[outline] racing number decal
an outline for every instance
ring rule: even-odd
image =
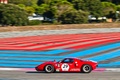
[[[62,63],[61,69],[62,67],[62,71],[68,71],[69,69],[69,65],[65,63],[63,65]]]

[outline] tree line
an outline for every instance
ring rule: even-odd
[[[91,15],[95,17],[97,20],[100,17],[105,16],[105,17],[114,19],[119,18],[119,14],[118,12],[116,16],[116,11],[120,11],[120,1],[118,0],[9,0],[9,3],[7,4],[0,4],[0,24],[4,26],[10,25],[12,26],[16,26],[23,25],[21,26],[28,25],[29,25],[31,21],[28,20],[28,16],[32,15],[33,13],[41,15],[48,18],[52,20],[51,22],[53,23],[66,24],[75,24],[84,23],[88,23],[88,16]]]

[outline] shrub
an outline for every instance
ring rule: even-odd
[[[78,10],[70,10],[72,11],[67,11],[59,17],[59,21],[64,24],[76,24],[83,23],[87,23],[88,19],[88,13],[81,10],[77,11]]]
[[[41,21],[37,20],[30,20],[29,23],[29,25],[37,25],[41,24]]]
[[[17,6],[10,4],[0,4],[0,24],[4,26],[6,25],[6,26],[10,25],[8,26],[24,26],[28,24],[28,17],[27,12]]]

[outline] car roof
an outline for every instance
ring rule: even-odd
[[[63,58],[66,59],[80,59],[76,57],[66,57],[68,58]]]

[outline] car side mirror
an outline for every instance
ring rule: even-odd
[[[56,62],[56,60],[53,61]]]

